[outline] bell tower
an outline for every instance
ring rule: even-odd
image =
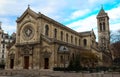
[[[100,51],[105,52],[109,52],[110,39],[110,35],[109,24],[109,16],[108,15],[104,10],[102,6],[101,9],[98,14],[97,17],[97,21],[98,35],[98,45],[100,49]]]

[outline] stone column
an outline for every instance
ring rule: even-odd
[[[14,67],[12,68],[17,69],[18,69],[19,64],[18,60],[19,61],[18,53],[20,49],[21,48],[17,48],[16,46],[15,56],[14,61]],[[19,55],[20,55],[20,54],[19,53]]]
[[[34,51],[33,51],[34,53],[33,53],[33,62],[34,64],[33,64],[34,69],[39,69],[39,47],[37,45],[36,48],[34,49]],[[35,51],[35,52],[34,52]]]

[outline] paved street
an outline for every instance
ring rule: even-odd
[[[11,70],[3,70],[5,71],[0,71],[0,75],[1,74],[3,73],[4,74],[0,76],[1,77],[67,77],[65,76],[70,77],[120,77],[120,73],[82,73],[68,72],[64,72],[50,71],[45,71],[41,70],[43,71],[35,70],[28,70],[30,71],[26,70],[13,70],[15,71]],[[6,74],[8,75],[5,75]]]

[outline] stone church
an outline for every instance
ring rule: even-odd
[[[85,32],[77,32],[52,19],[48,17],[43,14],[34,12],[29,6],[24,13],[16,20],[17,24],[16,41],[8,50],[6,64],[6,69],[53,69],[53,67],[63,67],[64,65],[66,66],[68,65],[70,60],[76,56],[76,54],[79,54],[79,52],[90,52],[94,53],[100,58],[103,60],[103,56],[103,55],[106,57],[104,57],[106,60],[108,56],[109,57],[110,56],[105,54],[109,52],[110,37],[109,32],[109,18],[107,14],[102,7],[101,9],[97,16],[98,38],[98,44],[96,41],[96,37],[93,30]],[[99,61],[98,65],[102,65],[104,63],[100,62]]]

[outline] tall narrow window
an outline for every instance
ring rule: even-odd
[[[5,48],[5,44],[3,44],[3,48]]]
[[[83,40],[84,46],[87,46],[87,40],[85,39]]]
[[[105,31],[105,23],[103,21],[103,31]]]
[[[57,38],[57,29],[54,29],[54,38]]]
[[[4,58],[4,55],[2,55],[2,58]]]
[[[77,46],[77,37],[75,37],[75,43]]]
[[[80,38],[79,41],[79,46],[81,42],[80,43]]]
[[[4,50],[2,50],[2,53],[4,53]]]
[[[45,35],[48,36],[49,36],[49,28],[47,24],[45,27]]]
[[[63,31],[61,31],[61,39],[63,42]]]
[[[66,42],[68,42],[68,34],[66,34]]]
[[[102,31],[102,24],[100,22],[100,31]]]
[[[73,36],[71,34],[71,43],[73,43]]]

